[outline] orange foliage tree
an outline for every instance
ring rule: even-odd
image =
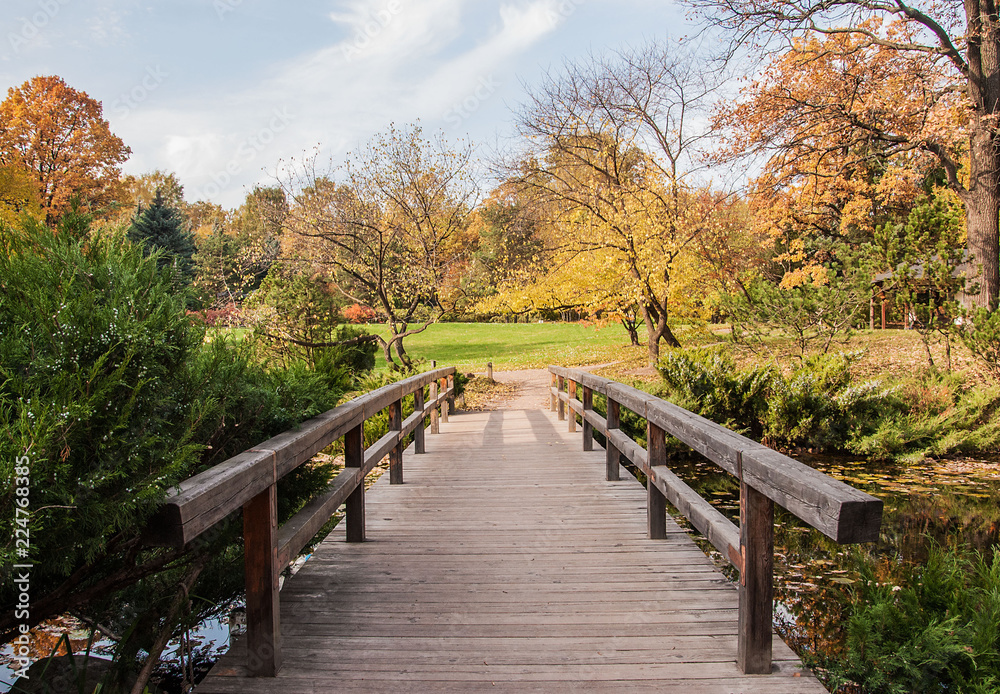
[[[931,55],[916,59],[854,35],[840,34],[796,40],[790,50],[773,58],[761,77],[748,83],[741,100],[720,110],[716,121],[729,135],[727,153],[766,152],[769,156],[761,175],[754,182],[751,201],[758,230],[771,239],[779,252],[775,259],[786,270],[782,285],[790,288],[824,275],[819,267],[828,245],[815,239],[856,245],[871,240],[879,226],[901,220],[923,192],[921,185],[929,172],[941,164],[923,145],[932,140],[961,158],[965,128],[965,109],[949,78]],[[883,32],[877,21],[868,22],[870,31],[894,38],[907,27],[897,25]]]
[[[38,195],[47,223],[54,223],[69,207],[73,197],[78,195],[83,203],[93,206],[103,206],[114,198],[120,175],[119,167],[129,156],[130,150],[111,130],[103,116],[102,105],[83,92],[70,87],[58,76],[37,76],[8,91],[8,96],[0,105],[0,165],[25,167],[38,187]]]
[[[1000,89],[1000,22],[995,3],[982,0],[959,2],[919,2],[868,0],[685,0],[703,12],[706,21],[731,31],[734,54],[750,49],[767,53],[797,40],[815,40],[821,36],[824,53],[815,55],[816,60],[851,61],[858,53],[877,52],[885,69],[864,75],[862,80],[843,79],[842,84],[855,90],[838,89],[835,95],[846,98],[839,108],[816,88],[810,89],[808,102],[796,105],[793,111],[800,117],[810,113],[834,126],[829,129],[849,141],[860,138],[895,151],[924,152],[934,157],[945,173],[948,185],[965,207],[968,252],[975,258],[967,274],[980,290],[967,296],[971,305],[995,307],[1000,293]],[[808,132],[777,127],[766,131],[783,143],[810,145]],[[954,131],[943,117],[952,108],[959,117],[961,128]],[[790,87],[807,86],[792,81]]]

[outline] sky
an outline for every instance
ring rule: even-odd
[[[274,185],[277,167],[319,152],[321,161],[336,165],[377,133],[418,121],[426,132],[442,132],[447,140],[472,139],[484,156],[509,136],[513,111],[525,97],[525,85],[536,85],[565,62],[655,39],[684,37],[696,31],[685,20],[683,7],[666,0],[235,0],[5,0],[0,26],[0,86],[12,88],[37,75],[57,75],[101,102],[112,129],[133,150],[123,172],[138,175],[158,169],[177,174],[189,202],[205,199],[233,209],[255,184]]]

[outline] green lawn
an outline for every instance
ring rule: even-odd
[[[463,371],[484,371],[487,362],[492,362],[497,370],[540,368],[553,363],[570,366],[644,359],[645,347],[631,347],[626,330],[619,324],[595,327],[572,323],[503,324],[499,323],[436,323],[423,332],[405,339],[404,345],[411,357],[437,361],[439,365],[454,365]],[[366,329],[387,336],[385,327],[370,325]]]

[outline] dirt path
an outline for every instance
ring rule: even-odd
[[[545,369],[526,369],[498,372],[494,372],[494,380],[516,386],[517,390],[512,398],[494,404],[495,409],[524,410],[544,409],[549,407],[549,395],[548,391],[550,380],[549,372]]]

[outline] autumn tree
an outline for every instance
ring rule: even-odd
[[[83,92],[69,87],[61,78],[54,76],[37,76],[8,91],[8,96],[0,105],[0,165],[24,167],[34,180],[47,223],[51,224],[69,209],[72,198],[78,197],[87,205],[99,207],[110,203],[115,196],[120,173],[119,167],[128,157],[131,151],[112,131],[104,118],[101,104]]]
[[[405,368],[412,365],[402,340],[425,329],[453,305],[468,252],[466,233],[476,194],[469,170],[473,150],[467,142],[453,146],[441,137],[426,140],[419,125],[399,130],[394,127],[372,139],[360,152],[351,154],[339,170],[318,172],[315,159],[303,163],[291,177],[281,182],[290,202],[285,225],[290,234],[284,246],[289,254],[324,271],[347,300],[377,308],[390,336],[381,340],[386,362],[395,363],[393,352]]]
[[[705,113],[716,90],[710,74],[689,51],[676,44],[652,44],[642,49],[568,65],[562,75],[553,77],[532,93],[516,119],[519,133],[527,147],[519,162],[508,166],[507,175],[548,203],[556,235],[550,249],[556,268],[578,266],[613,270],[617,279],[603,286],[617,289],[619,304],[637,304],[646,325],[650,361],[658,359],[660,342],[679,346],[669,324],[691,308],[690,297],[677,291],[693,242],[703,230],[711,211],[697,203],[695,191],[696,154],[708,135],[697,115]]]
[[[42,219],[42,212],[37,189],[29,172],[21,166],[15,165],[0,166],[0,222],[10,226],[15,224],[21,216],[26,214],[32,218]]]
[[[944,170],[949,187],[959,196],[965,209],[968,252],[973,256],[967,278],[980,289],[967,297],[971,305],[995,307],[1000,293],[1000,148],[997,141],[1000,112],[1000,19],[993,3],[971,0],[961,3],[888,3],[875,0],[845,0],[839,3],[816,0],[686,0],[703,13],[706,21],[730,31],[735,51],[753,47],[771,53],[781,46],[823,45],[816,58],[849,62],[859,53],[877,53],[884,68],[862,81],[846,81],[858,89],[846,92],[847,99],[834,103],[846,90],[825,93],[819,88],[811,89],[802,103],[785,100],[791,114],[764,133],[782,150],[793,155],[797,152],[834,153],[839,146],[813,132],[811,125],[822,124],[822,133],[836,133],[847,142],[864,139],[892,153],[924,152],[933,156]],[[789,91],[804,85],[789,80]],[[968,172],[961,164],[968,157]]]

